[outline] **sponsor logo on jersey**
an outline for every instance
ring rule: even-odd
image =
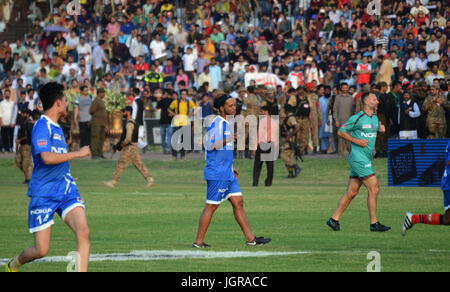
[[[62,139],[60,135],[58,134],[54,134],[53,137],[53,139],[62,141]]]
[[[40,209],[32,210],[30,211],[30,215],[36,215],[48,213],[52,212],[52,209],[50,208],[46,209]]]
[[[59,147],[57,148],[53,146],[51,148],[51,152],[54,153],[64,154],[67,153],[67,149],[63,148],[64,147]]]
[[[374,133],[361,133],[361,137],[362,136],[366,138],[376,138],[376,135],[378,134]]]
[[[373,128],[373,125],[372,125],[366,124],[368,125],[363,125],[362,128],[364,129],[368,129]]]
[[[43,139],[41,139],[37,141],[37,143],[38,147],[42,147],[47,146],[48,142],[47,144],[47,140]]]

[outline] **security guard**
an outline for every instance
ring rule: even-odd
[[[288,104],[284,105],[284,112],[287,114],[283,121],[280,128],[280,135],[282,139],[281,158],[285,165],[289,173],[288,178],[294,178],[298,176],[301,172],[301,168],[296,164],[295,159],[295,150],[293,148],[296,138],[295,138],[300,129],[300,127],[294,114],[295,108]]]
[[[272,88],[268,90],[266,97],[266,99],[262,101],[261,107],[268,107],[269,111],[269,115],[273,116],[274,115],[279,115],[278,103],[275,97],[275,90]]]
[[[137,145],[138,139],[138,132],[139,128],[135,121],[132,118],[132,111],[133,111],[131,106],[127,106],[123,111],[126,122],[125,128],[118,144],[114,146],[115,150],[123,150],[119,160],[116,166],[113,176],[113,180],[108,182],[104,182],[104,185],[108,187],[115,187],[121,175],[128,167],[130,163],[133,163],[138,170],[143,176],[146,179],[148,187],[152,187],[156,185],[152,176],[143,162]]]
[[[151,70],[145,74],[145,82],[149,85],[152,92],[157,89],[160,88],[163,82],[163,75],[156,70],[156,65],[154,64],[151,65]]]
[[[426,121],[429,133],[428,139],[441,139],[446,138],[446,134],[447,126],[445,114],[447,110],[450,110],[450,104],[445,96],[441,95],[439,86],[433,86],[431,90],[431,94],[426,99],[422,107],[422,108],[427,114],[427,119]]]
[[[305,154],[306,150],[307,150],[310,133],[311,106],[309,100],[304,94],[302,86],[299,86],[297,90],[297,95],[294,94],[290,96],[288,104],[295,108],[294,114],[295,114],[298,123],[301,129],[297,132],[297,142],[302,148],[302,154]]]
[[[308,83],[305,85],[306,89],[306,96],[308,100],[311,107],[311,138],[313,146],[313,153],[317,153],[319,148],[320,143],[319,138],[319,129],[322,122],[322,117],[320,107],[318,101],[319,97],[314,90],[314,86],[313,83]]]
[[[31,137],[33,126],[33,122],[30,120],[31,112],[29,109],[24,109],[21,114],[23,121],[18,133],[18,138],[16,141],[16,145],[20,148],[16,152],[16,164],[20,170],[24,173],[25,177],[24,184],[28,184],[31,179],[32,174],[33,170],[33,164],[31,152]]]

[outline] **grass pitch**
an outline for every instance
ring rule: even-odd
[[[205,241],[213,246],[208,251],[226,251],[309,252],[305,254],[278,256],[202,259],[166,259],[142,261],[103,261],[90,263],[90,271],[171,271],[186,272],[277,271],[366,271],[369,261],[366,256],[371,250],[381,253],[381,271],[450,271],[450,233],[447,227],[417,225],[403,238],[400,231],[406,209],[418,213],[443,213],[442,193],[439,188],[397,188],[387,187],[387,159],[374,159],[374,167],[380,183],[380,194],[378,202],[378,217],[381,222],[392,227],[391,231],[382,234],[369,232],[369,217],[366,204],[367,192],[364,187],[341,219],[342,232],[334,232],[324,224],[334,211],[347,186],[349,167],[346,161],[327,159],[307,159],[302,165],[303,171],[298,179],[287,179],[287,173],[281,161],[276,161],[274,185],[269,188],[263,186],[251,187],[253,161],[239,160],[235,163],[241,174],[239,182],[244,196],[246,210],[252,229],[256,236],[272,237],[273,241],[268,245],[260,247],[247,247],[241,231],[234,219],[231,206],[228,202],[223,203],[214,216]],[[110,180],[116,161],[96,161],[84,160],[71,162],[72,175],[79,178],[78,185],[81,194],[86,203],[88,220],[91,233],[91,254],[126,253],[137,250],[192,250],[191,244],[195,238],[199,219],[206,197],[206,184],[203,180],[204,161],[145,161],[159,186],[147,189],[144,180],[132,166],[124,174],[115,189],[103,188],[102,181]],[[1,159],[0,167],[0,259],[11,258],[33,243],[33,238],[27,227],[27,210],[29,201],[21,172],[16,168],[12,159]],[[64,256],[76,249],[75,237],[56,214],[49,256]],[[53,263],[36,263],[25,265],[20,271],[66,271],[67,262]],[[265,169],[259,181],[264,182]]]

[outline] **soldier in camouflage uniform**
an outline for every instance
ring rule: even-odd
[[[147,182],[147,186],[150,187],[155,186],[154,180],[152,176],[143,162],[140,153],[139,149],[137,145],[138,139],[138,126],[132,118],[132,109],[129,105],[123,111],[126,118],[126,125],[121,138],[118,145],[122,148],[122,153],[118,162],[115,169],[113,176],[113,180],[108,182],[104,182],[104,185],[108,187],[115,187],[121,175],[128,167],[130,163],[133,163],[138,171],[143,175]]]
[[[320,144],[319,137],[319,129],[322,122],[322,117],[320,107],[318,103],[318,98],[317,94],[313,91],[313,83],[309,83],[305,85],[306,89],[306,96],[308,99],[309,103],[311,106],[311,138],[313,145],[313,153],[317,153],[317,149],[318,149]]]
[[[288,86],[285,86],[285,87],[281,93],[277,95],[276,99],[278,104],[279,109],[280,123],[286,117],[285,110],[284,112],[284,107],[288,100],[289,96],[288,90]],[[289,80],[288,82],[290,82]]]
[[[285,165],[289,173],[288,178],[294,178],[298,176],[302,169],[296,164],[295,157],[294,149],[292,149],[291,142],[295,142],[297,133],[300,129],[300,127],[294,114],[295,109],[287,103],[284,108],[286,115],[281,124],[280,134],[282,139],[281,158]]]
[[[309,140],[310,133],[311,117],[311,106],[308,100],[303,91],[302,85],[297,88],[297,94],[293,94],[289,96],[288,104],[295,108],[295,115],[300,128],[300,129],[297,133],[297,142],[302,148],[302,154],[304,154],[307,149]]]
[[[438,86],[433,86],[431,90],[432,94],[427,97],[422,107],[423,111],[427,112],[427,125],[429,132],[428,138],[446,138],[446,133],[447,127],[445,113],[446,110],[450,110],[450,105],[446,97],[440,94],[440,90]]]
[[[18,138],[16,141],[16,145],[20,148],[16,152],[16,164],[20,170],[24,173],[25,177],[24,184],[28,184],[31,179],[33,171],[33,164],[31,152],[31,136],[33,127],[33,123],[30,119],[31,111],[27,109],[24,109],[21,114],[22,115],[23,123],[20,128],[18,134]]]

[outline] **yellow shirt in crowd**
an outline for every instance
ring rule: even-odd
[[[173,111],[176,115],[173,120],[172,123],[173,126],[181,127],[182,126],[190,125],[190,121],[189,114],[196,108],[196,104],[192,101],[191,100],[181,101],[179,107],[178,104],[178,100],[174,100],[169,107],[169,109]],[[189,103],[189,113],[188,110],[188,101]]]

